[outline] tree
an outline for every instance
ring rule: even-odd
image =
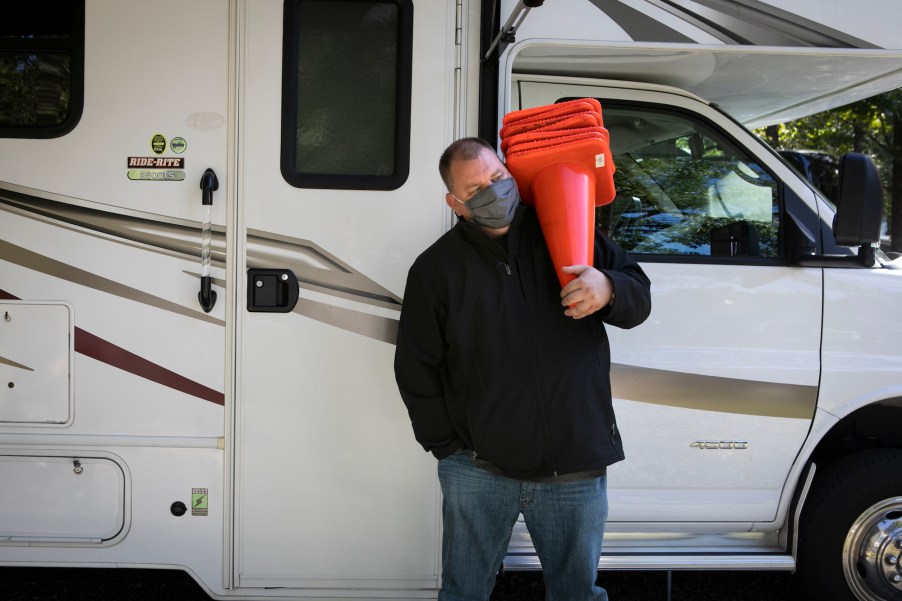
[[[888,188],[890,201],[889,205],[891,250],[898,252],[902,251],[902,89],[894,92],[872,98],[875,107],[882,115],[881,126],[876,132],[876,145],[887,158],[886,162],[889,168],[884,180],[889,182]]]
[[[760,129],[757,133],[776,149],[797,150],[817,150],[839,156],[848,152],[859,152],[871,155],[880,171],[884,189],[885,211],[890,224],[891,251],[902,251],[902,88],[835,109],[790,122]]]

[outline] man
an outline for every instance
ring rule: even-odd
[[[409,413],[416,439],[437,458],[443,497],[442,587],[439,601],[484,601],[489,598],[518,514],[522,513],[542,565],[549,599],[559,601],[607,600],[607,592],[595,584],[607,511],[606,466],[625,458],[611,403],[609,349],[603,322],[626,328],[642,323],[650,311],[650,282],[639,266],[622,250],[596,231],[594,266],[578,265],[564,268],[578,277],[561,289],[534,211],[520,204],[515,182],[488,142],[467,137],[450,145],[441,158],[438,168],[448,190],[445,200],[459,218],[458,223],[420,256],[408,272],[395,358],[396,381]]]

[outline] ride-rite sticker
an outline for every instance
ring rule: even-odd
[[[208,488],[192,488],[191,512],[192,516],[208,516]]]
[[[163,169],[183,169],[185,164],[185,159],[180,157],[128,157],[127,164],[128,168]]]
[[[132,180],[153,181],[183,181],[185,177],[184,167],[185,159],[181,157],[127,157],[127,164],[128,168],[127,175],[128,179]]]
[[[185,158],[178,156],[127,156],[127,179],[135,181],[177,182],[185,180]],[[163,155],[167,149],[167,139],[162,133],[156,133],[151,138],[150,147],[154,155]],[[168,146],[169,150],[176,154],[183,154],[187,148],[187,141],[183,138],[178,136],[171,139]]]

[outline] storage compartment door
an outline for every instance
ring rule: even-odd
[[[58,456],[30,456],[2,455],[0,459],[0,533],[0,544],[10,542],[64,542],[90,544],[101,544],[114,538],[123,532],[126,521],[125,488],[125,476],[123,470],[112,460],[98,457]]]
[[[0,422],[65,424],[70,418],[70,375],[72,340],[72,316],[70,307],[60,303],[29,303],[6,301],[0,303]]]

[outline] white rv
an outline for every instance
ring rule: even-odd
[[[876,250],[881,202],[873,168],[861,155],[846,158],[840,212],[745,127],[779,122],[902,86],[901,10],[896,0],[549,0],[542,6],[474,0],[32,0],[3,5],[0,23],[0,565],[170,567],[187,571],[216,599],[434,599],[440,580],[440,497],[432,459],[417,446],[392,376],[393,343],[407,269],[419,253],[453,224],[435,164],[445,145],[463,135],[495,137],[505,112],[577,97],[599,98],[613,145],[618,198],[598,212],[599,226],[639,259],[652,280],[653,312],[643,327],[611,331],[614,394],[627,457],[609,471],[610,513],[601,569],[801,570],[814,599],[902,600],[902,311],[902,265]],[[516,532],[505,564],[510,569],[540,569],[525,529]]]

